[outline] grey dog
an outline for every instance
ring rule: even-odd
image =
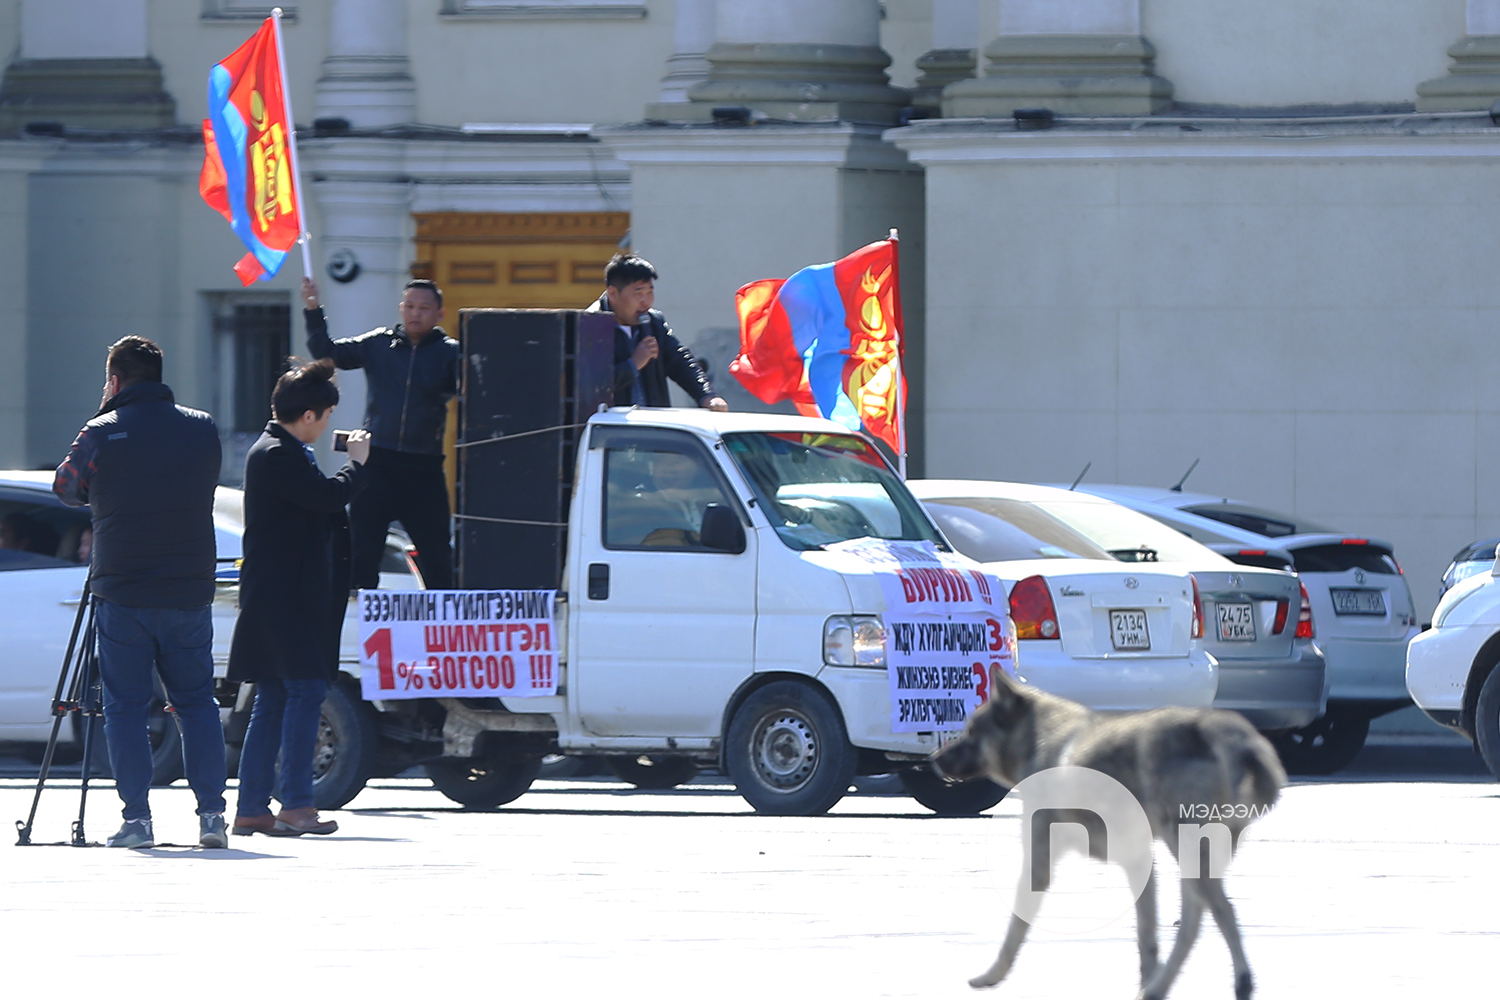
[[[933,754],[933,770],[953,781],[985,776],[1008,787],[1047,769],[1065,765],[1096,769],[1123,785],[1143,807],[1154,838],[1164,841],[1175,857],[1178,850],[1178,828],[1200,803],[1218,805],[1222,822],[1230,828],[1232,850],[1249,821],[1276,801],[1286,775],[1272,746],[1238,713],[1205,709],[1166,708],[1109,717],[998,674],[989,700],[970,716],[960,737]],[[1210,878],[1208,867],[1200,867],[1199,877],[1182,879],[1182,921],[1166,963],[1158,963],[1154,867],[1136,903],[1142,999],[1160,1000],[1166,995],[1197,936],[1206,904],[1225,939],[1233,960],[1236,1000],[1248,999],[1254,988],[1233,906],[1225,894],[1221,878]],[[973,988],[995,987],[1008,974],[1030,924],[1015,914],[996,961],[988,971],[969,982]],[[1046,889],[1051,870],[1032,875],[1037,892]]]

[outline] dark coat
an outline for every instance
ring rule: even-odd
[[[230,681],[259,681],[267,678],[332,680],[337,675],[340,632],[347,604],[349,571],[348,521],[343,507],[364,486],[364,466],[350,464],[328,479],[309,461],[301,442],[273,421],[248,452],[245,470],[243,560],[240,575],[240,610],[231,645],[228,673]]]
[[[372,446],[395,451],[441,456],[449,402],[457,393],[459,344],[437,327],[413,347],[400,326],[373,330],[354,338],[330,339],[322,309],[304,311],[308,348],[315,358],[332,358],[339,369],[363,369],[367,385],[366,428],[371,432]]]
[[[206,606],[213,601],[216,548],[212,512],[222,455],[217,431],[209,414],[175,404],[171,389],[158,381],[127,385],[107,401],[96,416],[84,426],[56,474],[53,490],[67,505],[90,505],[93,531],[90,586],[94,594],[114,603],[130,607],[188,609]]]
[[[674,381],[699,405],[704,398],[716,395],[708,378],[693,355],[673,334],[660,311],[651,309],[642,322],[646,327],[645,333],[658,339],[659,355],[639,370],[646,406],[671,407],[667,379]],[[614,405],[631,406],[635,368],[630,359],[635,346],[630,335],[618,323],[615,327]],[[609,312],[607,293],[588,308],[589,312]]]

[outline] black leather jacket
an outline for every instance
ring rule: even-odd
[[[103,599],[129,607],[190,609],[209,605],[213,601],[216,548],[212,512],[221,459],[220,440],[210,415],[175,404],[171,390],[159,381],[130,385],[114,395],[82,429],[56,474],[53,490],[69,506],[90,505],[93,529],[91,590]]]
[[[639,370],[647,407],[671,407],[667,381],[670,377],[699,405],[707,397],[716,396],[709,379],[691,353],[672,333],[660,311],[653,309],[648,311],[643,322],[648,324],[648,333],[658,339],[659,355]],[[630,360],[634,347],[625,331],[617,325],[615,329],[615,405],[627,406],[632,404],[632,387],[636,369]],[[585,310],[591,312],[610,312],[606,294]]]
[[[448,402],[457,394],[459,344],[437,327],[413,348],[400,326],[376,329],[356,337],[330,340],[322,308],[304,311],[309,352],[316,358],[332,358],[339,369],[364,369],[368,381],[365,427],[370,431],[374,447],[410,453],[441,455]]]

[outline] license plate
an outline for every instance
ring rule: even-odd
[[[1145,610],[1110,610],[1111,639],[1114,649],[1119,651],[1130,650],[1150,650],[1150,641]]]
[[[1386,610],[1383,592],[1379,590],[1331,588],[1330,593],[1336,615],[1362,615],[1385,616]]]
[[[1253,642],[1256,638],[1253,616],[1253,605],[1249,603],[1217,604],[1217,617],[1220,641],[1242,641]]]

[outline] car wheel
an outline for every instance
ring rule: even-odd
[[[857,756],[849,740],[838,708],[826,694],[797,681],[776,681],[752,693],[734,714],[727,736],[727,761],[729,774],[740,793],[757,812],[772,815],[810,816],[825,813],[848,792],[857,764]]]
[[[1370,722],[1369,716],[1354,709],[1330,707],[1325,714],[1304,727],[1278,734],[1271,741],[1288,773],[1304,775],[1328,775],[1338,772],[1351,763],[1363,747],[1368,734]]]
[[[1475,727],[1477,745],[1486,764],[1495,777],[1500,781],[1500,667],[1491,670],[1480,690],[1476,706]]]
[[[920,768],[902,771],[898,775],[901,785],[914,800],[941,816],[972,816],[983,812],[1001,801],[1010,789],[983,777],[959,783],[946,782],[925,765]]]
[[[541,766],[541,756],[506,751],[492,753],[476,758],[446,758],[427,762],[424,769],[436,788],[448,798],[468,808],[479,809],[492,809],[512,801],[526,792],[537,777]]]
[[[335,682],[329,688],[323,704],[313,759],[314,803],[317,809],[332,810],[342,808],[363,789],[374,769],[377,747],[377,729],[372,707],[353,695],[343,683]]]
[[[653,754],[634,757],[612,756],[606,759],[606,766],[617,778],[638,788],[649,790],[661,790],[673,788],[690,780],[699,773],[699,766],[690,758],[678,755],[665,755]]]

